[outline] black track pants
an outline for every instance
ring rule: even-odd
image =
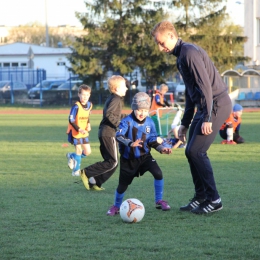
[[[212,111],[212,128],[213,132],[209,135],[203,135],[201,131],[201,126],[203,122],[202,115],[200,111],[196,113],[190,127],[189,134],[189,138],[185,152],[186,156],[188,160],[195,188],[195,193],[196,197],[210,200],[215,200],[219,198],[219,195],[216,186],[212,167],[209,159],[207,153],[207,151],[218,133],[220,128],[224,121],[228,118],[230,114],[232,109],[232,105],[228,96],[222,105],[215,108],[216,113]]]
[[[100,144],[100,152],[104,160],[104,161],[97,162],[89,166],[84,169],[86,174],[88,178],[93,177],[94,177],[98,186],[101,187],[102,184],[109,179],[116,170],[116,169],[118,165],[118,154],[117,143],[115,137],[111,137],[101,136],[100,138],[99,136]]]

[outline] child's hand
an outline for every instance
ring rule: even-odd
[[[77,130],[82,134],[85,134],[86,132],[86,130],[81,129]]]
[[[137,139],[137,140],[131,143],[131,147],[142,147],[143,145],[142,146],[143,142],[141,139]]]
[[[163,148],[161,151],[162,154],[171,154],[172,152],[173,151],[169,148]]]

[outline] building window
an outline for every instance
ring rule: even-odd
[[[57,66],[65,66],[65,62],[57,62]]]
[[[27,65],[27,63],[20,63],[21,68],[22,67],[26,67]]]
[[[18,62],[13,62],[12,65],[12,67],[18,67]]]
[[[3,63],[3,67],[10,67],[10,63]]]

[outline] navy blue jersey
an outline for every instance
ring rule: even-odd
[[[143,155],[150,153],[151,147],[159,151],[161,146],[157,142],[157,134],[155,126],[153,121],[150,117],[146,117],[141,123],[135,116],[133,111],[131,114],[126,117],[121,121],[119,125],[119,129],[116,133],[116,138],[119,143],[119,151],[122,156],[127,159],[132,159],[141,157]],[[130,147],[131,143],[137,140],[137,139],[141,139],[143,142],[142,147]]]

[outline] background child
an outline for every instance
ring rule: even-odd
[[[78,94],[79,100],[72,106],[69,117],[69,123],[67,131],[68,137],[68,141],[75,146],[75,153],[67,153],[66,156],[68,160],[68,167],[73,170],[72,172],[72,176],[80,176],[80,170],[81,158],[88,156],[91,152],[88,135],[91,128],[89,118],[90,112],[92,108],[92,104],[89,100],[91,93],[91,88],[86,85],[82,85],[79,87]],[[83,147],[83,152],[81,151]]]
[[[152,156],[150,152],[151,148],[155,149],[159,152],[165,154],[171,154],[171,148],[164,147],[158,140],[162,140],[157,134],[154,123],[150,117],[149,118],[150,98],[145,92],[140,92],[135,94],[131,107],[133,109],[132,113],[122,120],[119,126],[119,129],[116,134],[116,138],[119,143],[120,161],[120,170],[119,183],[115,193],[114,205],[108,210],[107,215],[113,216],[119,213],[119,208],[122,203],[125,192],[135,177],[142,176],[147,170],[154,176],[155,202],[156,208],[169,211],[170,207],[166,201],[162,200],[163,196],[164,182],[162,172],[156,161]]]
[[[81,170],[81,177],[84,185],[87,190],[91,189],[98,190],[104,190],[101,186],[104,182],[108,180],[116,170],[118,164],[117,143],[115,138],[115,134],[120,121],[124,115],[121,114],[123,106],[123,97],[125,96],[127,89],[126,84],[126,80],[122,76],[114,75],[108,79],[108,87],[111,94],[107,99],[104,106],[103,113],[103,117],[99,127],[98,135],[100,143],[100,152],[104,160],[101,162],[97,162]]]
[[[224,139],[221,143],[222,144],[240,144],[245,142],[245,141],[239,134],[239,132],[242,120],[241,117],[242,117],[243,107],[239,104],[235,104],[233,108],[233,112],[231,113],[229,117],[221,127],[219,132],[220,136]]]
[[[172,143],[172,147],[173,149],[180,148],[185,148],[185,144],[178,138],[178,132],[181,121],[181,117],[183,112],[183,110],[179,104],[178,106],[177,102],[175,105],[177,106],[177,112],[175,116],[171,125],[171,129],[168,133],[167,140]],[[172,138],[172,134],[173,136],[175,138]]]
[[[165,106],[170,107],[170,105],[167,101],[164,95],[168,90],[168,86],[165,84],[161,84],[158,92],[157,90],[152,100],[150,112],[151,117],[155,124],[157,133],[159,133],[159,126],[157,113],[157,109],[160,108],[167,107]],[[160,118],[162,115],[162,111],[158,111],[160,112],[158,114]]]

